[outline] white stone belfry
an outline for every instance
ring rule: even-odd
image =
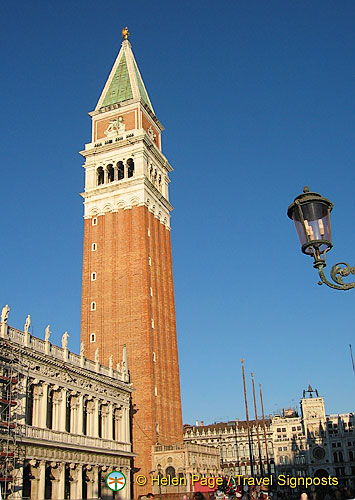
[[[168,175],[173,169],[161,150],[161,134],[163,127],[156,116],[128,40],[124,40],[96,107],[90,114],[92,118],[92,142],[85,145],[85,150],[80,152],[85,159],[84,165],[85,170],[84,213],[85,219],[124,209],[145,205],[169,230],[170,226],[170,214],[172,207],[169,201],[168,185],[170,181]]]

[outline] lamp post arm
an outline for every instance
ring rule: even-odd
[[[347,290],[355,288],[355,282],[349,283],[343,283],[343,277],[347,277],[351,274],[355,274],[355,268],[344,262],[340,262],[336,264],[331,268],[330,275],[334,283],[330,282],[326,277],[324,273],[325,261],[322,260],[320,261],[315,260],[314,267],[318,269],[319,276],[321,280],[317,283],[320,285],[325,284],[330,287],[334,289],[341,290]]]

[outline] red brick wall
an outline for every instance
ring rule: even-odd
[[[183,437],[174,298],[170,232],[143,206],[97,216],[97,226],[92,226],[92,219],[85,219],[84,238],[82,304],[82,326],[81,339],[85,344],[85,356],[94,360],[95,348],[99,348],[100,362],[108,366],[109,355],[113,355],[114,369],[121,360],[123,345],[127,346],[128,364],[134,389],[133,402],[137,411],[133,417],[133,451],[138,454],[135,464],[140,473],[147,474],[152,470],[151,455],[151,446],[157,442],[156,421],[159,425],[159,443],[164,444],[182,443]],[[92,300],[96,302],[97,311],[89,311]],[[96,333],[96,343],[90,343],[90,333]],[[149,491],[149,485],[137,491],[137,495]],[[91,251],[91,243],[97,243],[97,251]],[[96,281],[91,281],[91,272],[96,272]],[[154,330],[150,325],[154,318]],[[153,363],[153,351],[157,361]],[[151,286],[153,290],[153,298],[150,294]],[[152,265],[148,265],[150,256]]]

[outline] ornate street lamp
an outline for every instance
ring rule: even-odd
[[[308,187],[306,186],[301,194],[295,198],[294,202],[289,207],[287,213],[289,218],[294,221],[297,233],[301,244],[302,252],[314,258],[314,267],[317,268],[321,281],[318,282],[319,285],[325,284],[330,287],[339,290],[347,290],[355,288],[355,283],[343,283],[343,278],[355,273],[355,268],[343,262],[336,263],[331,269],[330,275],[334,283],[327,280],[323,270],[326,265],[326,252],[332,248],[330,223],[330,213],[333,207],[333,203],[319,194],[314,192],[310,192]]]

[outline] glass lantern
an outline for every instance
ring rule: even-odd
[[[301,194],[295,198],[294,202],[289,207],[287,213],[289,218],[294,221],[296,230],[301,244],[302,252],[308,255],[314,256],[316,258],[320,258],[320,254],[324,253],[332,248],[330,222],[330,213],[333,207],[333,203],[319,194],[314,192],[310,192],[308,187],[306,186]]]

